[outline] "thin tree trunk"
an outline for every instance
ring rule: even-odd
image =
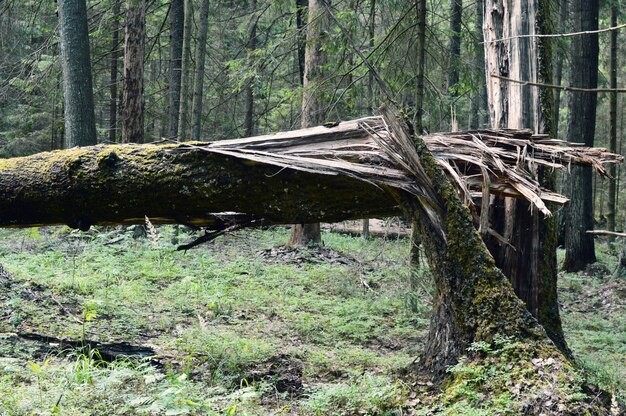
[[[181,95],[182,57],[184,26],[184,0],[172,0],[170,10],[170,44],[169,87],[168,126],[168,137],[177,137]]]
[[[191,84],[191,42],[193,11],[193,0],[185,0],[184,21],[184,31],[183,46],[182,67],[181,90],[178,131],[177,136],[179,140],[188,140],[190,131],[189,112]]]
[[[245,103],[245,111],[244,126],[245,136],[250,137],[255,134],[254,111],[254,90],[255,76],[251,76],[247,81],[244,89]],[[249,71],[254,72],[255,56],[256,48],[257,26],[258,18],[256,12],[257,0],[250,0],[251,18],[248,30],[248,40],[246,45],[248,57],[248,63]]]
[[[117,116],[118,110],[117,106],[118,98],[118,75],[119,45],[120,21],[119,23],[122,0],[114,0],[112,14],[113,14],[112,29],[111,51],[110,74],[110,92],[109,115],[109,141],[113,143],[117,141]]]
[[[608,210],[607,217],[607,229],[610,231],[615,231],[616,211],[616,199],[617,195],[616,184],[616,175],[617,171],[616,166],[609,166],[609,173],[613,179],[609,180]],[[610,119],[609,136],[609,150],[614,153],[617,151],[617,92],[609,93],[609,114]],[[617,89],[618,53],[618,46],[617,44],[618,32],[615,30],[610,32],[610,57],[609,80],[610,88]],[[619,10],[619,1],[613,1],[611,8],[611,27],[617,26]]]
[[[419,135],[423,133],[423,104],[424,100],[425,60],[426,44],[425,46],[426,22],[426,0],[417,0],[417,16],[418,20],[417,31],[417,62],[416,85],[416,111],[414,124],[416,133]]]
[[[447,83],[448,91],[454,98],[458,94],[453,90],[459,81],[459,71],[461,48],[461,29],[463,5],[463,0],[451,0],[450,5],[450,40],[448,52],[449,56],[448,56],[450,64],[448,70],[448,76]]]
[[[201,135],[203,96],[203,85],[205,73],[206,53],[206,47],[208,31],[208,17],[210,5],[210,0],[203,0],[201,5],[198,30],[199,34],[198,43],[196,49],[196,56],[195,60],[196,64],[194,82],[194,87],[192,113],[192,140],[200,140]]]
[[[557,40],[555,51],[554,79],[553,81],[554,85],[561,85],[563,68],[564,53],[563,46],[558,43],[563,43],[563,40]],[[554,137],[558,139],[559,133],[559,117],[561,101],[561,90],[557,88],[554,91],[553,117],[554,129]],[[569,0],[559,0],[559,23],[558,27],[559,33],[567,33],[567,27],[568,5]]]
[[[124,81],[122,115],[122,142],[127,143],[131,142],[142,143],[144,139],[144,103],[143,99],[144,85],[144,54],[145,32],[145,0],[128,0],[126,13],[124,67]]]
[[[327,12],[321,0],[308,0],[308,19],[304,65],[301,127],[305,128],[321,124],[323,121],[324,107],[322,87],[323,79],[322,68],[325,63],[325,54],[322,50],[322,34],[327,22]],[[319,222],[310,224],[292,224],[291,234],[287,246],[295,247],[321,244],[321,234]]]
[[[61,52],[61,62],[63,78],[65,131],[64,142],[64,148],[93,145],[97,142],[90,55],[86,4],[86,0],[60,0],[58,4],[60,38]]]
[[[566,254],[563,267],[566,271],[578,271],[596,261],[594,241],[593,236],[585,232],[593,228],[593,205],[592,174],[591,169],[573,167],[569,187],[565,191],[572,201],[566,209],[566,217],[565,238]],[[572,37],[570,77],[570,82],[574,87],[596,88],[598,76],[598,57],[599,47],[597,34]],[[570,92],[568,132],[568,140],[575,142],[584,143],[590,147],[594,144],[597,95],[592,93]],[[598,29],[599,0],[573,0],[572,5],[573,28],[575,32]]]
[[[475,31],[474,35],[475,39],[475,44],[474,65],[477,72],[477,87],[472,99],[472,111],[470,117],[470,129],[477,129],[483,125],[483,121],[481,115],[485,112],[486,108],[484,104],[483,96],[486,97],[485,75],[484,68],[485,61],[484,54],[484,49],[482,46],[483,37],[482,33],[483,19],[483,0],[477,0],[475,14],[476,12]]]
[[[297,50],[298,56],[298,64],[300,80],[300,84],[303,85],[304,83],[304,73],[305,51],[306,42],[305,25],[304,19],[306,15],[307,5],[307,0],[296,0],[296,25],[298,33],[297,38],[298,46]]]
[[[376,10],[376,0],[370,0],[370,6],[368,26],[369,50],[373,52],[375,45]],[[374,89],[375,85],[374,74],[370,71],[368,74],[368,82],[367,86],[368,98],[368,106],[370,114],[373,114],[376,107]],[[370,224],[369,218],[367,218],[362,220],[362,234],[365,239],[369,238],[370,234],[369,226]]]
[[[426,0],[417,0],[417,16],[418,20],[417,35],[417,59],[416,90],[415,134],[420,135],[423,131],[423,112],[425,69],[425,57],[426,47],[425,43],[426,21]],[[412,224],[410,259],[409,292],[408,302],[410,310],[417,311],[417,305],[416,292],[419,284],[420,252],[421,237],[420,234],[420,225],[416,222],[414,217]]]
[[[563,72],[563,64],[565,52],[565,39],[557,39],[555,43],[555,53],[554,78],[553,83],[556,85],[561,85]],[[553,134],[555,138],[559,138],[560,117],[561,97],[561,89],[554,89],[553,120],[554,130]],[[558,29],[559,33],[567,33],[567,22],[569,10],[569,0],[559,0],[559,24]],[[559,210],[556,215],[557,217],[557,244],[562,247],[565,242],[565,210]],[[559,182],[559,186],[561,191],[568,186],[568,175],[559,175],[561,178]]]

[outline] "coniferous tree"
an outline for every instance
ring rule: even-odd
[[[565,212],[565,242],[566,254],[563,266],[565,271],[578,271],[596,261],[594,238],[585,231],[593,229],[593,211],[592,173],[590,168],[573,167],[567,188],[564,191],[571,201]],[[570,57],[570,82],[572,86],[592,89],[597,87],[598,75],[598,56],[599,50],[598,33],[572,37]],[[588,146],[593,146],[595,133],[597,96],[595,93],[576,92],[572,91],[569,98],[568,140],[577,143],[583,143]],[[599,0],[572,0],[571,6],[573,32],[593,31],[598,29]]]
[[[145,32],[145,0],[127,0],[125,31],[124,68],[124,82],[122,112],[122,142],[127,143],[131,142],[142,143],[144,139],[144,101],[143,97],[144,89],[144,54]]]
[[[181,95],[182,56],[184,27],[184,0],[172,0],[170,8],[170,69],[169,78],[168,133],[168,137],[175,137],[178,132],[179,115]]]
[[[323,122],[324,106],[324,99],[322,91],[323,74],[322,69],[326,59],[324,51],[322,38],[327,18],[327,12],[323,0],[308,0],[308,20],[304,61],[304,68],[301,127],[305,128],[318,125]],[[320,223],[292,225],[288,246],[295,247],[321,243]]]
[[[64,147],[85,146],[97,144],[94,108],[93,89],[88,31],[86,0],[60,0],[58,6],[62,72],[63,76],[63,88],[65,105],[64,110],[65,126]]]

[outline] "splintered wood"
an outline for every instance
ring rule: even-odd
[[[572,165],[585,165],[591,167],[600,174],[609,177],[604,165],[608,163],[620,163],[623,158],[604,149],[587,147],[534,134],[529,130],[480,130],[476,131],[433,134],[423,137],[424,142],[446,172],[468,205],[481,198],[485,204],[490,194],[526,199],[545,215],[551,215],[547,203],[565,204],[568,200],[565,196],[541,187],[538,180],[538,168],[567,169]],[[428,180],[414,170],[416,165],[410,158],[410,153],[401,148],[407,144],[393,136],[383,117],[376,116],[345,122],[330,128],[323,126],[265,136],[200,144],[180,144],[181,147],[193,147],[214,153],[219,153],[255,162],[319,174],[346,175],[379,185],[402,189],[426,200],[433,200]]]
[[[332,222],[371,217],[381,218],[400,215],[405,192],[416,197],[413,201],[437,229],[445,217],[441,196],[421,162],[426,145],[454,184],[473,212],[482,232],[489,232],[487,217],[490,196],[495,194],[527,199],[540,211],[549,216],[548,203],[564,204],[568,199],[550,190],[542,189],[537,181],[538,169],[566,169],[573,164],[590,166],[603,175],[608,175],[603,164],[620,162],[622,157],[599,149],[582,147],[521,131],[479,131],[426,136],[418,151],[407,125],[395,111],[383,109],[385,115],[271,135],[213,142],[200,142],[100,145],[38,154],[26,157],[0,160],[0,227],[17,227],[65,224],[75,228],[87,229],[93,225],[106,225],[143,223],[146,215],[154,223],[180,223],[222,230],[234,225]]]

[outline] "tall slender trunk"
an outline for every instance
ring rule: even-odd
[[[458,95],[454,90],[454,88],[459,82],[459,71],[461,47],[461,26],[462,22],[463,0],[451,0],[450,5],[450,39],[448,51],[450,64],[448,68],[448,76],[447,83],[448,91],[453,97]]]
[[[125,30],[124,75],[123,103],[122,108],[122,142],[127,143],[131,142],[142,143],[144,139],[144,102],[143,98],[144,86],[144,54],[145,32],[145,0],[128,0],[127,4]]]
[[[93,145],[97,143],[90,54],[86,4],[86,0],[60,0],[58,4],[60,38],[61,52],[61,61],[63,80],[65,129],[64,148]]]
[[[251,76],[249,80],[247,80],[244,90],[245,102],[245,109],[244,128],[246,137],[250,137],[255,134],[254,111],[254,88],[255,76]],[[248,30],[248,40],[246,45],[248,57],[248,63],[249,71],[253,72],[254,70],[255,56],[257,39],[257,27],[258,17],[255,12],[257,5],[257,0],[250,0],[251,18]]]
[[[192,111],[192,140],[200,140],[201,136],[203,93],[203,84],[205,72],[206,54],[206,47],[208,31],[208,17],[210,5],[210,0],[203,0],[201,5],[198,30],[199,34],[195,60],[196,64],[194,80],[194,87]]]
[[[474,36],[475,38],[474,64],[477,75],[477,87],[472,99],[472,111],[470,117],[470,129],[477,129],[483,125],[482,115],[486,109],[486,93],[485,78],[484,63],[485,65],[484,49],[482,46],[483,37],[482,33],[483,19],[483,0],[477,0],[475,11],[476,15]]]
[[[613,179],[609,180],[608,210],[607,219],[607,229],[611,231],[615,231],[616,203],[617,194],[616,183],[616,175],[617,171],[616,166],[611,165],[609,168],[609,173]],[[610,35],[610,53],[609,84],[612,89],[617,88],[618,54],[618,43],[617,45],[618,32],[614,30]],[[609,146],[611,152],[616,153],[617,149],[617,92],[612,92],[609,96],[610,101],[609,105],[610,109]],[[619,1],[613,1],[611,8],[611,27],[617,26],[619,10]]]
[[[577,271],[596,261],[594,241],[593,236],[585,232],[593,228],[592,169],[573,167],[568,189],[564,190],[571,201],[566,210],[565,244],[566,252],[563,268],[567,271]],[[570,58],[570,82],[574,87],[596,88],[598,76],[598,57],[599,47],[597,34],[588,34],[583,36],[576,36],[572,38]],[[595,133],[596,111],[597,97],[595,93],[570,92],[568,131],[568,140],[575,142],[584,143],[589,146],[593,146]],[[597,30],[598,26],[599,0],[572,0],[573,32]]]
[[[419,135],[423,133],[423,105],[425,93],[424,91],[425,69],[425,55],[426,47],[425,43],[426,23],[426,0],[416,0],[417,4],[417,16],[418,20],[417,31],[417,61],[416,84],[416,111],[414,124],[416,133]]]
[[[487,88],[488,92],[491,128],[530,128],[539,133],[552,133],[552,109],[553,97],[551,91],[512,83],[490,76],[497,75],[534,82],[551,83],[551,44],[549,38],[536,38],[523,36],[551,32],[549,0],[525,1],[504,4],[495,0],[485,0],[484,19]],[[511,282],[517,295],[525,302],[527,308],[541,323],[550,337],[563,352],[570,354],[563,335],[558,306],[556,287],[557,278],[556,263],[556,224],[554,218],[547,218],[529,207],[525,202],[496,198],[490,209],[491,227],[511,244],[505,246],[495,239],[488,239],[488,246],[498,265]],[[539,170],[539,179],[546,188],[553,189],[555,185],[554,173],[547,170]],[[505,41],[492,41],[502,38],[513,38]]]
[[[185,0],[184,17],[184,32],[183,45],[182,68],[180,107],[177,137],[180,140],[189,140],[189,111],[191,84],[191,42],[193,11],[193,0]]]
[[[112,29],[111,51],[110,74],[110,92],[109,115],[109,141],[114,143],[117,139],[117,114],[118,110],[117,106],[118,98],[118,76],[119,44],[120,23],[119,23],[122,0],[114,0],[112,14],[113,14]]]
[[[563,40],[557,40],[555,51],[554,80],[554,84],[560,86],[562,81],[564,54]],[[554,91],[553,117],[554,129],[553,137],[558,138],[559,132],[559,117],[561,101],[561,90],[557,88]],[[558,29],[559,33],[567,33],[568,0],[559,0],[559,22]]]
[[[414,121],[416,135],[421,135],[423,131],[423,114],[425,67],[426,46],[425,42],[426,24],[426,0],[417,0],[417,17],[418,21],[417,32],[417,58],[415,120]],[[410,255],[410,264],[411,272],[409,278],[409,289],[410,293],[409,306],[412,310],[417,310],[417,300],[414,296],[418,286],[418,272],[420,265],[420,239],[419,224],[413,220],[412,225],[412,229]]]
[[[168,137],[175,137],[178,132],[179,112],[180,108],[181,90],[182,53],[183,45],[184,23],[184,0],[172,0],[170,10],[170,49],[169,82],[168,128]]]
[[[370,7],[368,24],[369,52],[373,51],[375,46],[376,11],[376,0],[370,0]],[[368,107],[370,115],[374,113],[376,107],[375,100],[375,85],[374,74],[370,71],[368,74],[367,93],[368,97]],[[369,225],[369,219],[367,218],[362,221],[362,236],[367,239],[370,235]]]
[[[322,89],[323,77],[322,69],[326,59],[323,49],[322,34],[327,24],[327,13],[323,1],[331,2],[327,0],[308,0],[308,20],[304,61],[302,108],[301,127],[305,128],[318,125],[323,122],[324,102]],[[292,225],[290,238],[287,245],[293,247],[321,244],[321,234],[319,222],[311,224],[296,224]]]
[[[305,27],[305,21],[304,21],[306,14],[305,14],[307,7],[307,0],[296,0],[296,25],[298,33],[297,37],[298,49],[297,47],[298,59],[298,64],[300,80],[300,84],[303,85],[304,81],[304,73],[305,51],[306,40]]]

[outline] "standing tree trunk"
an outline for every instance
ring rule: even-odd
[[[168,125],[168,137],[176,137],[178,130],[179,112],[180,108],[181,90],[181,78],[182,58],[184,23],[184,0],[172,0],[170,10],[170,45],[169,88]]]
[[[203,85],[205,72],[206,52],[206,47],[208,31],[208,17],[210,5],[210,0],[203,0],[201,5],[199,25],[198,29],[199,33],[198,43],[196,49],[196,64],[194,80],[194,87],[192,111],[192,140],[200,140],[201,135],[203,94]]]
[[[554,85],[561,86],[562,78],[564,55],[564,49],[562,44],[562,40],[557,40],[557,46],[555,52],[554,79]],[[557,88],[554,92],[553,117],[554,131],[553,136],[558,139],[559,131],[559,116],[561,101],[561,90]],[[559,0],[559,33],[566,33],[567,29],[568,3],[569,0]]]
[[[65,131],[64,148],[93,145],[97,143],[90,55],[86,4],[86,0],[60,0],[58,4],[61,56],[61,62],[63,78]]]
[[[617,171],[616,166],[611,165],[609,168],[609,173],[612,178],[609,182],[608,209],[607,218],[607,229],[610,231],[615,231],[616,204],[616,197],[617,193],[616,184],[616,175]],[[617,45],[618,31],[612,30],[610,36],[610,57],[609,80],[610,88],[617,89],[618,53],[618,43]],[[610,117],[609,146],[611,152],[617,153],[617,92],[612,92],[609,97]],[[612,4],[611,9],[611,27],[617,26],[619,10],[619,1],[615,0]]]
[[[307,28],[304,67],[301,128],[317,126],[323,122],[324,106],[324,100],[322,84],[323,80],[322,68],[326,59],[325,54],[322,50],[323,42],[322,35],[327,23],[327,12],[322,2],[328,0],[308,0],[308,23]],[[320,223],[311,224],[296,224],[292,225],[290,238],[286,246],[297,247],[321,244]]]
[[[244,96],[245,94],[245,113],[244,124],[245,136],[250,137],[255,134],[254,111],[254,88],[255,76],[252,74],[246,82]],[[246,47],[248,56],[248,69],[251,73],[255,71],[254,67],[257,37],[257,29],[258,17],[256,14],[257,0],[250,0],[251,18],[248,30],[248,39]]]
[[[112,14],[113,14],[112,29],[111,54],[110,75],[110,79],[109,132],[109,142],[117,142],[117,124],[118,76],[119,44],[119,39],[120,25],[119,23],[121,7],[121,0],[114,0]]]
[[[585,232],[593,229],[593,211],[592,170],[580,167],[573,167],[568,188],[563,191],[572,200],[566,210],[565,244],[566,254],[563,269],[571,272],[581,270],[587,265],[596,261],[594,242],[593,236]],[[572,37],[570,60],[570,81],[573,87],[596,88],[598,76],[598,54],[599,50],[598,33]],[[595,93],[570,92],[568,132],[568,140],[593,146],[595,131],[597,97]],[[597,30],[598,26],[599,0],[573,0],[571,6],[574,32]]]
[[[296,26],[298,34],[297,35],[297,42],[298,46],[297,50],[298,56],[298,64],[300,80],[300,84],[303,85],[304,81],[304,69],[306,37],[305,33],[305,24],[304,20],[305,14],[307,7],[307,0],[296,0]]]
[[[551,44],[549,38],[533,38],[533,34],[550,33],[549,0],[528,0],[504,4],[495,0],[485,0],[484,24],[487,86],[491,124],[492,128],[530,128],[537,133],[552,133],[551,121],[553,96],[550,90],[512,83],[494,76],[499,76],[532,82],[551,83]],[[553,217],[548,218],[532,209],[525,201],[496,198],[491,207],[491,228],[504,237],[510,244],[502,244],[496,239],[490,239],[488,245],[498,265],[511,282],[516,293],[525,303],[528,309],[544,327],[549,336],[562,351],[569,353],[562,330],[556,291],[557,274],[556,265],[556,223]],[[554,173],[544,170],[539,172],[541,183],[549,189],[554,189],[555,182]]]
[[[128,0],[126,13],[124,67],[124,83],[122,113],[122,143],[132,142],[142,144],[144,136],[144,103],[143,99],[144,85],[144,53],[145,31],[145,0]]]
[[[450,36],[449,51],[448,49],[450,64],[448,70],[448,78],[447,82],[448,92],[454,97],[458,95],[456,92],[455,88],[459,81],[459,70],[461,50],[461,30],[462,18],[463,4],[462,0],[451,0],[450,5]]]
[[[484,125],[482,114],[484,114],[486,107],[486,96],[485,75],[484,66],[485,64],[484,49],[482,45],[483,39],[483,0],[476,0],[476,11],[475,31],[474,35],[475,39],[474,64],[477,74],[477,85],[476,90],[473,96],[472,105],[472,110],[470,124],[470,129],[477,129]]]
[[[368,26],[369,49],[370,53],[374,50],[375,46],[376,9],[376,0],[370,0],[370,6]],[[368,75],[367,91],[368,93],[368,107],[370,114],[374,114],[374,111],[377,105],[376,104],[374,88],[375,84],[374,74],[369,70]],[[362,235],[365,239],[369,238],[370,234],[369,226],[370,224],[369,218],[362,219]]]
[[[416,0],[417,4],[417,16],[418,20],[417,29],[417,62],[416,85],[416,104],[414,127],[417,135],[421,135],[423,132],[423,105],[425,93],[424,88],[425,73],[426,29],[426,0]]]
[[[417,0],[417,17],[418,21],[417,30],[417,61],[416,88],[415,133],[417,135],[421,135],[423,131],[423,105],[425,93],[424,89],[425,71],[426,41],[425,37],[426,29],[426,0]],[[409,308],[415,312],[417,308],[416,292],[419,284],[419,277],[418,273],[420,265],[420,236],[419,225],[413,217],[412,226],[410,257],[409,294]]]
[[[182,60],[182,73],[181,86],[180,107],[178,129],[177,136],[179,140],[188,140],[189,136],[189,107],[190,101],[189,97],[191,89],[191,81],[190,77],[191,69],[191,42],[193,11],[193,0],[185,0],[184,21],[183,55]]]

